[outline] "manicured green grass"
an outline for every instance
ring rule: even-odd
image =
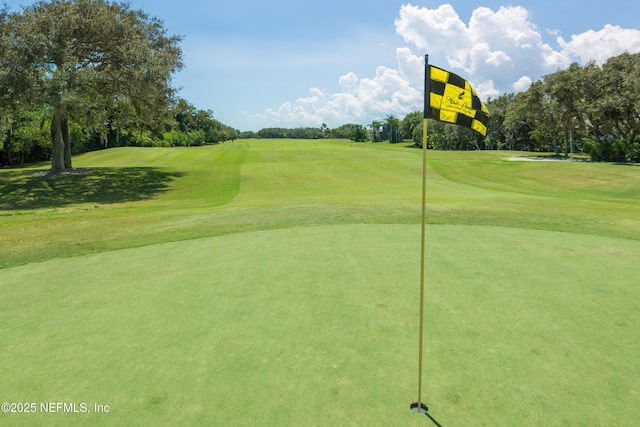
[[[434,425],[428,418],[411,413],[407,406],[417,398],[417,364],[421,151],[387,144],[354,144],[342,141],[249,141],[211,147],[159,149],[113,149],[76,157],[74,166],[91,169],[87,174],[46,178],[29,169],[0,170],[0,246],[3,250],[0,278],[0,364],[3,368],[0,401],[97,403],[110,406],[107,414],[0,414],[0,425],[42,425]],[[510,162],[503,159],[520,153],[455,153],[429,152],[425,372],[423,393],[432,417],[443,425],[633,425],[640,400],[640,342],[637,264],[640,254],[640,176],[638,167],[581,163]]]
[[[0,242],[5,249],[0,261],[2,267],[58,257],[252,230],[323,224],[368,223],[416,223],[420,217],[421,162],[419,149],[379,144],[356,144],[338,141],[264,141],[251,140],[213,147],[173,148],[130,148],[107,150],[83,155],[75,160],[75,167],[90,168],[89,174],[49,178],[37,176],[29,169],[1,171],[0,188]],[[640,239],[640,193],[637,167],[598,164],[507,162],[508,152],[459,153],[433,152],[429,159],[428,222],[438,224],[475,224],[562,231]]]

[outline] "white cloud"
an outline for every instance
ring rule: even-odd
[[[410,83],[410,84],[418,86],[423,84],[424,80],[424,59],[420,57],[413,55],[410,49],[406,47],[397,49],[397,58],[400,75]]]
[[[414,44],[417,48],[428,52],[438,50],[445,52],[449,55],[451,61],[456,61],[458,55],[468,51],[472,46],[471,38],[467,27],[460,19],[452,6],[448,4],[444,4],[436,9],[428,9],[410,5],[403,5],[400,10],[399,17],[395,20],[396,32],[403,37],[406,42]]]
[[[476,46],[485,49],[486,47],[487,52],[485,56],[486,57],[485,61],[487,65],[498,67],[511,63],[511,57],[503,51],[499,51],[489,52],[488,49],[488,45],[484,44],[479,44]]]
[[[468,23],[464,23],[451,5],[444,4],[435,9],[403,4],[395,21],[396,33],[421,52],[429,53],[430,63],[440,65],[461,74],[470,81],[482,99],[494,98],[504,93],[525,91],[534,80],[568,66],[572,62],[578,60],[584,63],[592,58],[600,62],[626,51],[633,53],[640,51],[640,31],[624,29],[608,25],[598,32],[590,31],[572,37],[569,43],[557,36],[558,48],[545,43],[536,25],[530,21],[529,11],[522,7],[500,7],[497,11],[484,7],[475,9]],[[365,124],[392,114],[401,117],[410,112],[422,109],[423,93],[424,60],[405,45],[396,50],[397,69],[379,66],[373,78],[361,78],[351,71],[338,79],[340,90],[335,93],[328,93],[318,88],[312,88],[308,97],[285,103],[275,110],[270,109],[259,117],[277,126],[318,126],[324,123],[334,126],[350,122]]]
[[[530,87],[533,82],[533,80],[528,76],[523,76],[511,86],[517,92],[525,91],[526,90]]]
[[[599,31],[590,30],[584,33],[572,36],[569,42],[565,41],[562,37],[558,37],[558,43],[561,47],[564,54],[570,56],[579,58],[582,63],[586,63],[592,60],[599,64],[603,64],[609,58],[625,52],[634,53],[640,52],[640,31],[635,29],[624,29],[618,26],[606,25],[603,29]]]
[[[500,7],[497,12],[485,7],[475,9],[468,24],[462,22],[451,5],[443,5],[436,9],[406,5],[401,8],[399,17],[396,21],[396,32],[406,41],[438,58],[443,57],[452,69],[461,69],[472,79],[481,83],[490,80],[500,89],[505,90],[511,87],[524,74],[541,76],[570,64],[570,59],[544,42],[538,29],[529,19],[529,12],[524,7]]]
[[[349,90],[350,89],[355,89],[357,86],[358,78],[356,74],[352,72],[349,73],[340,77],[339,81],[339,85],[344,88]]]
[[[490,98],[495,98],[503,94],[495,87],[493,80],[488,80],[474,86],[477,92],[481,99],[486,100]]]
[[[422,98],[422,89],[415,86],[422,85],[422,78],[415,75],[423,72],[424,67],[418,57],[413,56],[407,48],[399,48],[397,54],[399,67],[403,72],[383,66],[377,67],[375,78],[360,78],[352,72],[339,77],[340,92],[328,94],[317,88],[311,88],[309,97],[301,98],[292,103],[288,101],[275,110],[270,109],[260,116],[275,126],[319,126],[326,122],[330,127],[348,123],[367,124],[373,120],[382,118],[389,114],[401,116],[421,108]],[[418,71],[413,70],[417,65]]]

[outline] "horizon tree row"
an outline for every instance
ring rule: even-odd
[[[486,102],[492,114],[486,139],[469,129],[429,120],[428,148],[446,150],[508,150],[550,152],[557,156],[578,152],[590,154],[592,159],[601,161],[640,162],[640,145],[636,142],[640,125],[640,54],[625,54],[610,58],[602,67],[590,62],[585,67],[574,63],[567,69],[550,74],[533,83],[528,90],[517,94],[506,94]],[[184,99],[177,99],[164,114],[164,119],[141,127],[133,119],[125,124],[121,115],[112,115],[119,120],[106,120],[100,131],[81,120],[69,120],[67,124],[74,153],[112,146],[129,145],[151,146],[194,145],[243,138],[292,138],[301,139],[342,138],[357,141],[412,141],[420,147],[422,143],[422,112],[410,112],[401,121],[391,114],[384,120],[374,120],[369,125],[347,124],[331,129],[325,124],[318,128],[266,128],[256,132],[240,132],[215,120],[211,111],[198,110]],[[14,103],[11,112],[5,107],[0,116],[0,140],[5,139],[0,155],[0,163],[16,163],[42,160],[51,154],[51,139],[45,128],[49,127],[50,107],[45,104]]]
[[[178,99],[167,111],[157,112],[163,119],[152,125],[140,125],[133,121],[107,120],[99,124],[89,123],[82,117],[69,117],[67,124],[71,153],[76,154],[113,147],[131,146],[150,147],[195,146],[234,140],[238,138],[239,131],[214,119],[212,111],[199,110],[183,99]],[[10,108],[0,107],[0,166],[15,165],[51,160],[53,151],[52,145],[51,128],[52,107],[45,104],[26,104],[16,103]]]
[[[279,127],[263,128],[256,132],[250,131],[241,132],[240,137],[246,139],[250,138],[269,139],[280,138],[303,139],[320,139],[324,138],[341,139],[350,139],[357,142],[362,142],[369,141],[378,142],[388,140],[393,143],[400,142],[403,138],[403,134],[400,128],[401,124],[401,120],[397,119],[394,115],[388,115],[384,121],[375,120],[367,126],[351,123],[344,124],[332,129],[323,123],[321,127],[308,127],[286,128]]]

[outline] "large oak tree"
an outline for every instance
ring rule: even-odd
[[[124,105],[141,121],[148,119],[171,99],[174,91],[171,86],[171,76],[182,67],[181,37],[168,35],[162,21],[139,10],[132,10],[128,4],[101,0],[52,0],[40,1],[17,12],[1,11],[0,19],[0,98],[6,102],[23,102],[48,104],[52,107],[51,128],[52,146],[52,173],[72,168],[68,124],[69,114],[93,114],[99,117],[116,104]]]

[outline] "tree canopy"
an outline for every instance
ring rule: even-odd
[[[133,119],[138,122],[149,122],[157,119],[155,112],[165,107],[170,101],[174,93],[171,83],[172,74],[182,68],[181,37],[168,35],[161,20],[149,16],[140,10],[134,10],[126,3],[111,2],[106,0],[57,0],[37,2],[17,12],[1,11],[0,20],[0,99],[5,106],[13,106],[17,103],[45,104],[51,107],[50,125],[52,145],[52,172],[72,168],[68,120],[70,115],[85,118],[86,123],[102,124],[106,121],[115,126],[120,121]]]
[[[600,67],[592,61],[584,66],[573,64],[567,69],[550,74],[539,81],[533,83],[528,90],[511,97],[507,103],[507,112],[501,125],[503,134],[490,133],[488,137],[495,140],[498,145],[506,143],[513,148],[534,140],[533,148],[542,151],[553,150],[559,156],[559,143],[564,141],[565,155],[576,147],[582,151],[589,152],[594,160],[625,161],[640,162],[640,145],[636,142],[640,127],[640,54],[625,53],[610,59]],[[490,100],[488,108],[493,108]],[[491,127],[495,125],[492,117]]]

